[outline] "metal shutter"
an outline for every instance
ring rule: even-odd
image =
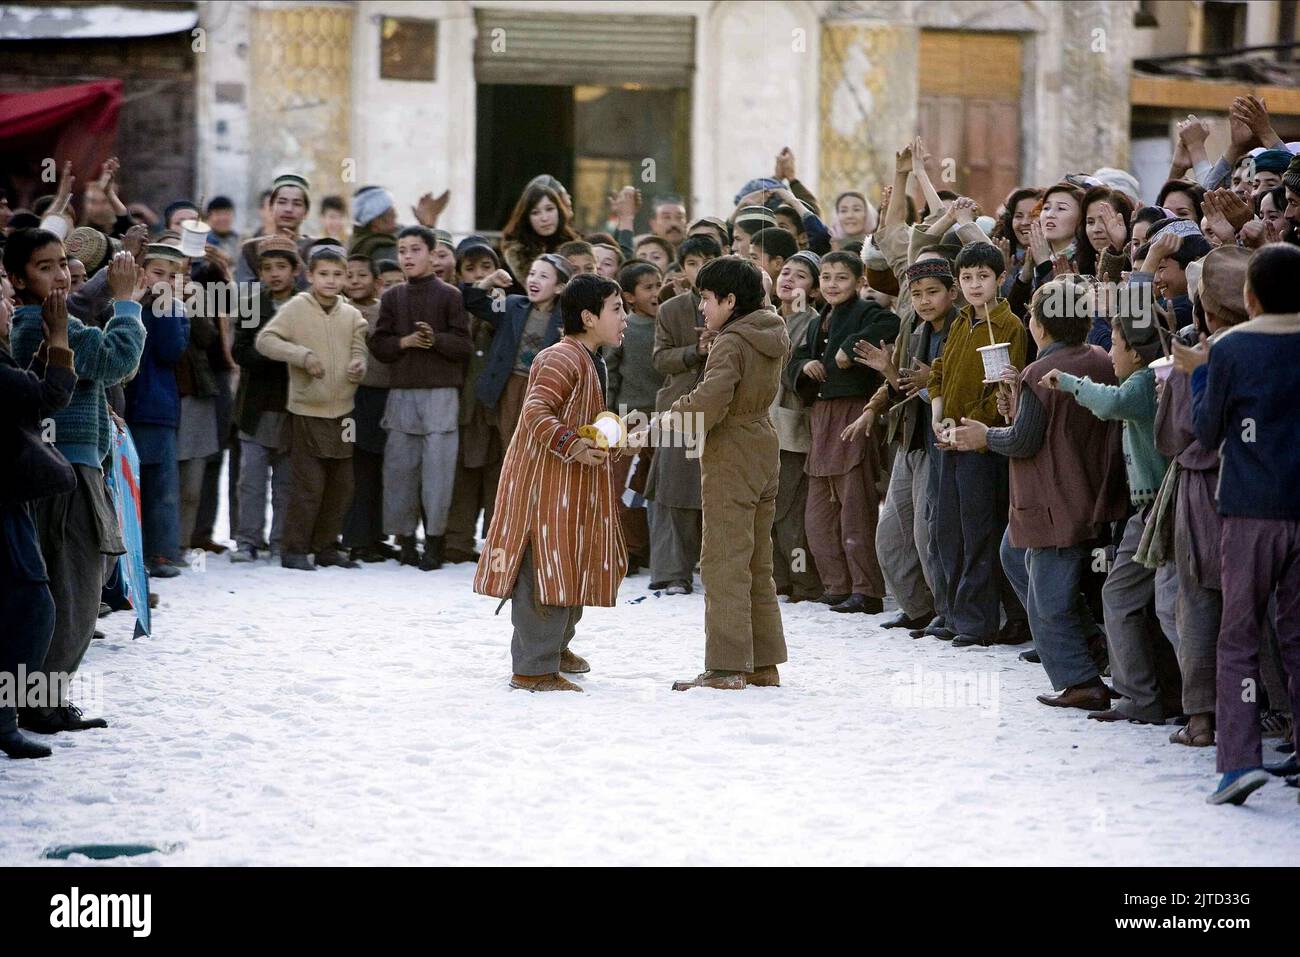
[[[532,12],[492,8],[476,10],[475,74],[478,83],[577,85],[598,81],[605,85],[637,84],[660,87],[689,87],[694,67],[694,19],[688,16],[578,15],[559,12]]]

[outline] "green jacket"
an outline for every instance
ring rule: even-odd
[[[1157,407],[1154,370],[1145,367],[1135,372],[1117,386],[1097,383],[1086,377],[1081,378],[1063,373],[1058,376],[1059,388],[1075,396],[1076,400],[1101,420],[1121,420],[1123,424],[1122,442],[1131,500],[1134,505],[1144,505],[1154,500],[1164,478],[1169,461],[1155,449],[1154,424]]]

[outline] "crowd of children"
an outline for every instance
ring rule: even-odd
[[[705,672],[677,688],[777,685],[786,650],[778,596],[845,614],[893,613],[879,624],[968,648],[1034,642],[1020,657],[1044,668],[1044,706],[1081,709],[1102,722],[1176,723],[1172,744],[1217,747],[1222,781],[1209,800],[1238,803],[1273,776],[1297,774],[1294,739],[1300,697],[1300,509],[1291,491],[1300,469],[1286,394],[1300,360],[1300,160],[1272,129],[1261,103],[1245,96],[1232,103],[1230,151],[1211,164],[1200,119],[1181,123],[1171,178],[1147,205],[1132,175],[1110,167],[1016,190],[985,216],[973,199],[934,189],[919,139],[902,148],[878,208],[855,190],[837,196],[827,218],[783,149],[771,175],[743,184],[730,211],[691,217],[681,196],[655,196],[647,234],[633,233],[642,195],[630,186],[612,194],[604,228],[582,235],[565,184],[545,174],[527,184],[499,238],[452,235],[436,226],[449,197],[423,196],[404,227],[388,190],[366,185],[347,202],[325,197],[316,238],[306,234],[311,185],[284,174],[265,192],[259,234],[239,240],[229,200],[174,202],[151,231],[117,211],[114,162],[84,194],[79,222],[67,174],[41,216],[15,212],[5,230],[0,365],[8,440],[33,480],[5,483],[4,607],[22,635],[4,645],[0,668],[74,672],[85,654],[123,542],[102,473],[114,429],[128,429],[139,452],[144,550],[153,578],[177,576],[197,551],[226,552],[213,527],[225,469],[233,563],[272,559],[296,572],[394,560],[432,572],[448,562],[477,562],[476,590],[512,601],[515,688],[581,690],[564,676],[590,668],[569,646],[584,605],[612,605],[625,574],[648,569],[648,587],[667,597],[705,590]],[[0,748],[15,757],[49,752],[21,734],[104,726],[63,699],[43,708],[0,708]],[[646,425],[611,447],[590,428],[604,410]],[[211,229],[203,255],[184,253],[184,230],[202,217]],[[1262,737],[1292,738],[1280,763],[1264,768]],[[237,288],[233,302],[184,295],[192,286]]]

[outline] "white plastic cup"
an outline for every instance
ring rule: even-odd
[[[65,240],[70,233],[70,228],[67,220],[64,216],[56,214],[44,216],[40,223],[40,228],[53,233],[61,240]]]
[[[976,350],[980,353],[984,366],[984,382],[988,384],[1000,381],[1001,373],[1010,368],[1011,364],[1009,352],[1009,343],[997,343],[991,345],[980,347]]]
[[[206,242],[210,229],[208,225],[198,219],[182,221],[181,252],[188,257],[195,258],[204,256]]]

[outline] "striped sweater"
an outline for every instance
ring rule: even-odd
[[[68,337],[78,381],[70,405],[53,414],[55,447],[72,463],[100,469],[111,448],[111,430],[105,388],[117,384],[132,375],[138,366],[145,345],[145,332],[139,302],[117,301],[113,303],[113,315],[103,329],[83,323],[70,316],[68,320]],[[28,366],[45,338],[41,305],[25,305],[15,312],[11,337],[11,352],[22,367]]]

